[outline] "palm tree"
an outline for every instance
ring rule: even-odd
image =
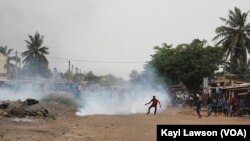
[[[8,47],[7,46],[3,47],[5,46],[0,46],[0,52],[7,56],[11,56],[13,49],[8,49]]]
[[[247,54],[249,53],[250,45],[250,23],[247,23],[247,18],[249,11],[245,13],[245,12],[242,13],[240,9],[236,7],[235,6],[234,11],[230,10],[229,11],[228,19],[224,18],[220,18],[224,23],[225,21],[225,25],[216,28],[216,33],[217,35],[213,38],[213,42],[215,40],[221,39],[216,43],[217,46],[221,44],[222,44],[223,50],[225,54],[227,59],[230,59],[230,73],[235,73],[237,69],[241,65],[245,66],[247,62]]]
[[[21,64],[20,63],[20,59],[17,55],[13,55],[13,49],[9,49],[6,45],[5,47],[1,46],[0,47],[0,52],[6,56],[7,56],[7,71],[8,77],[13,78],[14,74],[15,76],[19,70],[17,66],[17,63]],[[16,62],[14,65],[12,62],[11,62],[12,60]]]
[[[48,47],[44,46],[43,45],[43,38],[45,37],[41,36],[37,31],[34,36],[29,35],[29,41],[27,40],[24,41],[27,43],[27,50],[22,53],[22,57],[24,57],[23,61],[24,65],[24,68],[28,69],[32,74],[33,75],[40,74],[38,75],[43,75],[43,71],[48,69],[48,61],[45,55],[49,54],[48,49]]]

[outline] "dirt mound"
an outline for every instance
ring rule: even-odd
[[[49,118],[53,118],[55,117],[51,114],[49,112],[45,107],[38,103],[40,102],[34,99],[26,99],[26,100],[22,102],[21,100],[15,101],[4,101],[0,102],[0,116],[11,117],[26,117]]]

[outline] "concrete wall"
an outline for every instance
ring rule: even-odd
[[[6,75],[7,77],[7,57],[1,53],[0,54],[0,74],[1,76],[5,76]]]

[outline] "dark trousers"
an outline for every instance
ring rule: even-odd
[[[157,110],[157,106],[155,106],[151,105],[148,109],[148,113],[147,114],[151,113],[150,112],[150,110],[153,106],[155,108],[154,115],[155,115]]]
[[[201,109],[200,107],[197,107],[197,111],[196,109],[199,119],[200,118],[202,117],[200,113]]]
[[[228,109],[225,109],[223,110],[226,117],[227,117],[229,113]]]

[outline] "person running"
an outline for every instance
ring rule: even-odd
[[[151,113],[150,112],[150,110],[153,106],[155,108],[154,115],[156,114],[157,110],[157,103],[158,105],[158,102],[161,109],[161,105],[159,100],[154,97],[156,96],[153,96],[152,100],[149,102],[144,105],[146,105],[150,104],[152,102],[151,106],[148,108],[148,113],[147,114]]]

